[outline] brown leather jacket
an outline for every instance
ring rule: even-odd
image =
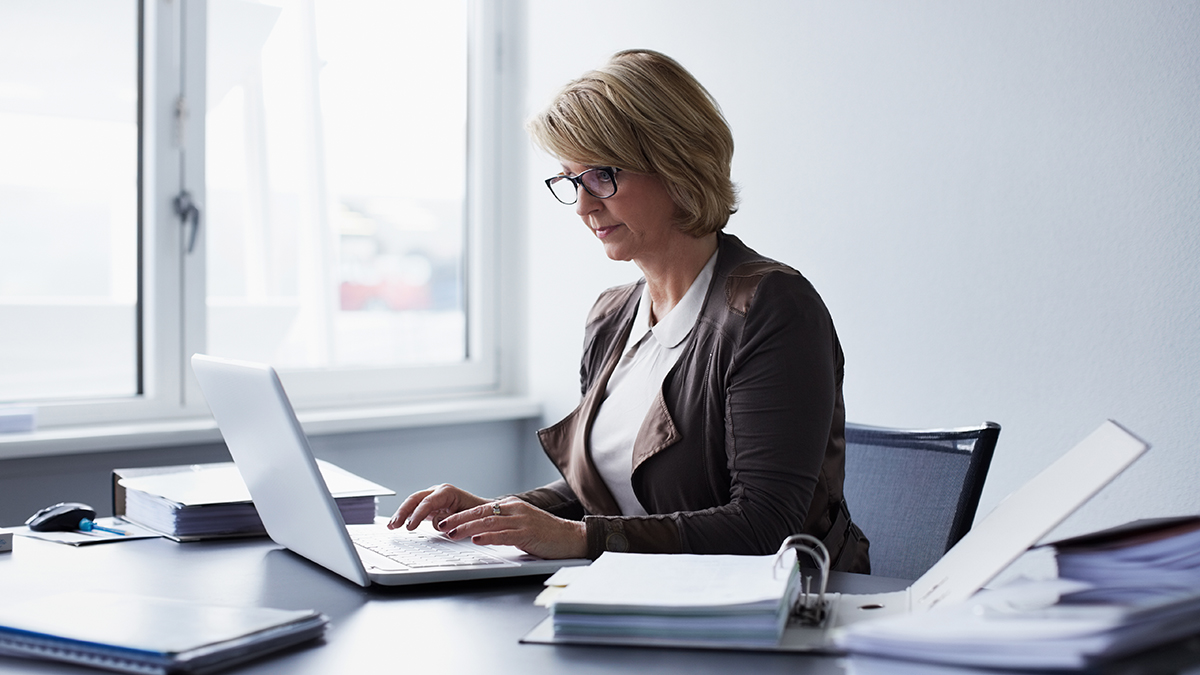
[[[589,439],[592,421],[631,327],[644,282],[613,288],[602,294],[588,316],[581,372],[583,399],[578,408],[558,424],[538,432],[542,445],[565,479],[517,496],[558,516],[586,521],[590,558],[606,551],[769,554],[790,534],[808,533],[825,541],[837,569],[869,573],[868,542],[850,520],[843,499],[844,453],[843,354],[829,313],[814,288],[796,270],[756,254],[735,237],[721,233],[712,283],[695,327],[638,432],[633,451],[632,489],[650,516],[624,517],[591,460]]]

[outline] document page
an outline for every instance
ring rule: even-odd
[[[120,479],[120,484],[129,489],[159,496],[181,505],[188,506],[250,502],[251,497],[236,466],[232,462],[219,464],[198,465],[192,470],[125,478]],[[391,495],[395,492],[327,462],[317,460],[318,466],[327,485],[335,498],[357,496]]]
[[[695,555],[686,554],[664,555],[606,552],[568,585],[556,603],[558,610],[587,607],[592,611],[635,611],[639,608],[681,612],[719,609],[733,614],[739,607],[760,612],[764,606],[777,606],[788,591],[790,581],[796,570],[795,552],[789,550],[777,565],[775,556]]]

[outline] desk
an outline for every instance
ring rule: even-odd
[[[262,539],[177,544],[160,538],[76,548],[17,536],[13,553],[0,555],[0,589],[7,601],[18,601],[64,587],[83,586],[94,590],[153,595],[232,605],[263,605],[289,609],[317,609],[332,619],[325,644],[283,654],[231,671],[238,674],[410,673],[428,665],[430,673],[566,673],[661,672],[697,674],[747,672],[793,674],[801,663],[812,673],[844,673],[838,658],[754,653],[522,645],[517,641],[546,615],[546,609],[532,605],[544,578],[478,581],[405,588],[360,588]],[[3,673],[100,672],[66,666],[2,659],[0,669]],[[905,586],[902,581],[864,577],[854,578],[866,590],[889,590]]]
[[[231,605],[262,605],[290,609],[317,609],[332,619],[325,643],[301,648],[229,671],[236,675],[287,673],[293,675],[428,673],[550,674],[635,673],[723,674],[889,672],[899,666],[913,672],[934,672],[938,670],[886,662],[883,669],[841,658],[789,654],[535,645],[518,644],[519,638],[546,616],[546,610],[531,603],[541,588],[542,578],[479,581],[406,588],[360,588],[262,539],[177,544],[167,540],[152,539],[77,548],[17,536],[13,553],[0,554],[0,592],[5,602],[14,602],[70,587],[177,598]],[[880,592],[903,588],[907,582],[885,578],[838,574],[831,581],[835,591]],[[0,673],[93,673],[102,672],[63,664],[0,658]]]

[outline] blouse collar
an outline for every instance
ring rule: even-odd
[[[662,346],[669,349],[677,347],[689,335],[699,316],[713,275],[717,256],[714,252],[677,305],[653,327],[649,327],[649,310],[651,303],[648,292],[648,287],[644,286],[634,321],[631,337],[638,336],[629,346],[639,343],[648,329]]]

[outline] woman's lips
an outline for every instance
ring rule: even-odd
[[[595,234],[598,238],[603,239],[610,235],[614,231],[621,225],[611,225],[613,226],[598,227],[593,230]]]

